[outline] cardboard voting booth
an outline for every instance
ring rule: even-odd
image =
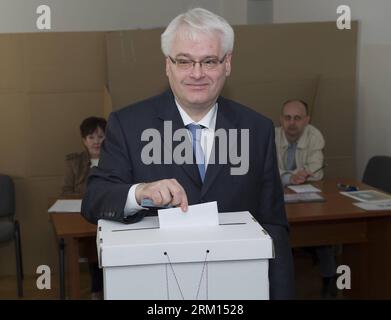
[[[126,225],[110,221],[100,220],[98,224],[97,242],[99,261],[104,273],[104,299],[154,299],[158,300],[173,299],[269,299],[268,261],[274,256],[272,240],[267,233],[248,212],[236,212],[234,213],[219,213],[219,225],[188,228],[159,228],[159,217],[146,217],[138,223]]]

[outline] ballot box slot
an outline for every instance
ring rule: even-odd
[[[227,225],[244,225],[248,223],[242,222],[238,222],[236,223],[219,223],[220,226]]]
[[[161,229],[158,227],[146,227],[142,228],[133,228],[123,229],[111,230],[111,232],[120,232],[129,231],[144,230]],[[233,222],[231,223],[219,223],[219,226],[234,225],[245,225],[248,223],[244,222]]]
[[[110,232],[117,232],[130,231],[143,230],[158,229],[160,228],[158,227],[146,227],[144,228],[135,228],[123,229],[113,230]]]

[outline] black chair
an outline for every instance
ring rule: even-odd
[[[374,156],[368,161],[363,177],[362,181],[366,184],[389,193],[391,193],[391,156]]]
[[[15,195],[14,184],[12,180],[9,176],[0,174],[0,243],[9,241],[14,240],[15,244],[16,265],[17,277],[17,292],[19,297],[23,297],[23,272],[21,248],[20,231],[19,223],[15,218]]]

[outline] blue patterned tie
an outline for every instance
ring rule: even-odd
[[[202,181],[204,181],[205,175],[205,160],[203,151],[201,145],[201,131],[203,127],[201,125],[193,124],[189,124],[185,127],[190,130],[192,137],[193,153],[194,151],[196,162],[200,175]]]

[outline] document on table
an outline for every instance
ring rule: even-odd
[[[176,208],[164,209],[158,210],[159,224],[161,229],[165,228],[184,227],[216,226],[219,224],[218,215],[217,202],[213,201],[215,202],[211,202],[194,205],[190,205],[187,212],[182,212],[180,207]]]
[[[54,205],[50,208],[49,208],[48,212],[81,212],[81,206],[82,200],[80,199],[74,199],[70,200],[66,199],[60,199],[62,200],[57,200]]]
[[[391,201],[391,195],[375,190],[362,190],[360,191],[340,192],[341,194],[363,202],[368,202],[375,203],[375,202],[379,203],[383,202],[383,203]]]
[[[377,203],[368,202],[364,202],[352,203],[356,206],[362,209],[369,211],[382,211],[391,210],[391,201],[387,201],[389,202]]]
[[[285,203],[290,203],[309,202],[324,202],[325,200],[322,196],[317,193],[296,193],[292,194],[284,194],[284,199]]]
[[[310,184],[305,184],[301,185],[292,185],[287,187],[297,193],[308,193],[321,192],[321,190],[317,188]]]

